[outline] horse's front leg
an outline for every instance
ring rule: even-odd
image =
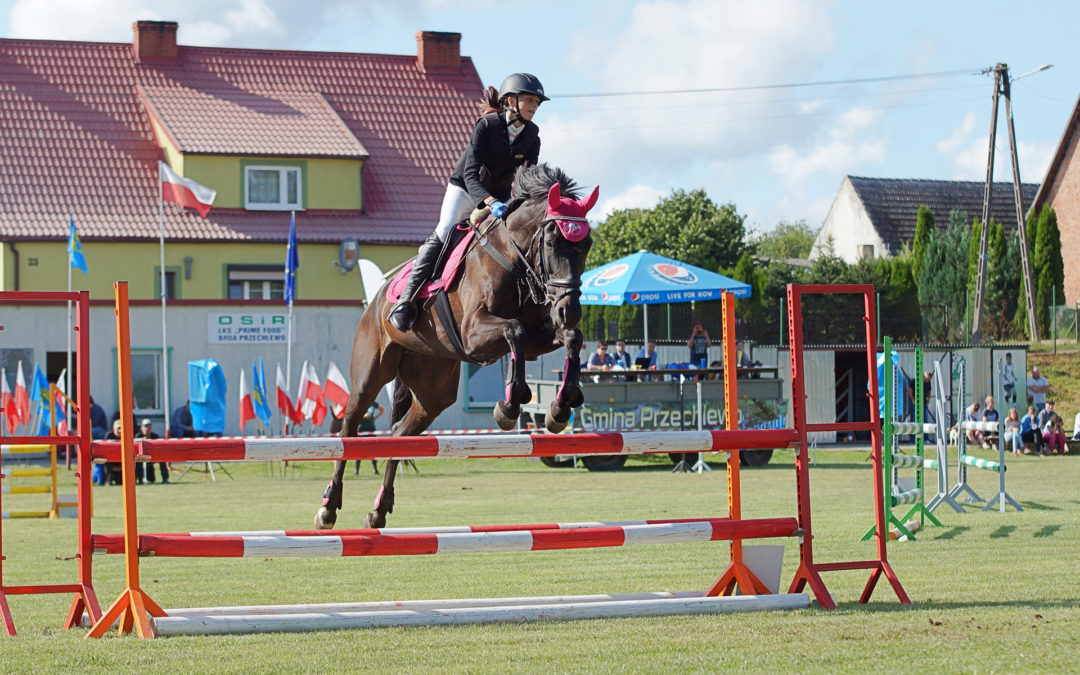
[[[549,432],[556,433],[561,432],[566,426],[570,418],[573,408],[581,407],[585,399],[579,385],[580,363],[580,350],[584,335],[576,328],[561,331],[561,339],[566,352],[563,381],[554,401],[550,405],[545,417],[545,426]]]
[[[316,529],[331,529],[336,525],[337,511],[341,509],[343,504],[343,478],[347,464],[346,460],[335,460],[335,468],[331,482],[326,488],[323,495],[321,507],[317,511],[314,524]],[[330,429],[331,433],[337,433],[343,438],[354,436],[362,413],[361,409],[351,400],[342,420],[333,420]]]
[[[496,403],[493,413],[495,421],[502,430],[514,429],[521,411],[520,406],[532,400],[532,391],[525,381],[525,345],[528,335],[518,320],[506,320],[502,333],[510,348],[509,356],[510,360],[506,382],[505,399]]]

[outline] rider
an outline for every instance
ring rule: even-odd
[[[548,100],[540,80],[529,73],[513,73],[505,79],[497,93],[490,86],[486,94],[485,113],[477,122],[468,145],[460,157],[450,178],[442,204],[439,222],[435,230],[418,250],[408,281],[388,317],[389,322],[402,333],[410,330],[416,318],[413,299],[431,273],[445,241],[453,227],[467,217],[473,209],[490,208],[491,214],[497,218],[504,217],[515,171],[523,164],[535,165],[538,161],[540,146],[539,129],[532,119],[541,103]]]

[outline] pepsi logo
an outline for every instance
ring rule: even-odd
[[[680,265],[665,263],[658,263],[650,266],[649,270],[653,275],[662,280],[685,285],[696,283],[698,280],[697,276],[690,270]]]
[[[589,284],[593,286],[604,286],[614,282],[624,275],[629,270],[629,264],[621,263],[610,267],[592,279]]]
[[[640,299],[640,293],[631,293],[631,302],[635,302]]]

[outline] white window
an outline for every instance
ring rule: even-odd
[[[300,167],[291,166],[245,166],[245,207],[250,210],[298,210],[303,208],[302,199],[302,173]]]
[[[284,300],[284,272],[281,267],[267,268],[230,268],[228,272],[228,299],[235,300]]]
[[[162,355],[160,349],[133,349],[131,356],[131,366],[132,388],[134,403],[134,412],[136,416],[151,415],[164,415],[163,406],[161,402],[162,384]]]

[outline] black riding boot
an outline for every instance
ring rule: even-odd
[[[397,302],[389,314],[388,321],[399,331],[406,332],[411,329],[416,318],[416,312],[413,302],[414,297],[430,276],[442,249],[443,243],[434,232],[421,246],[413,262],[413,266],[407,283],[400,295]]]

